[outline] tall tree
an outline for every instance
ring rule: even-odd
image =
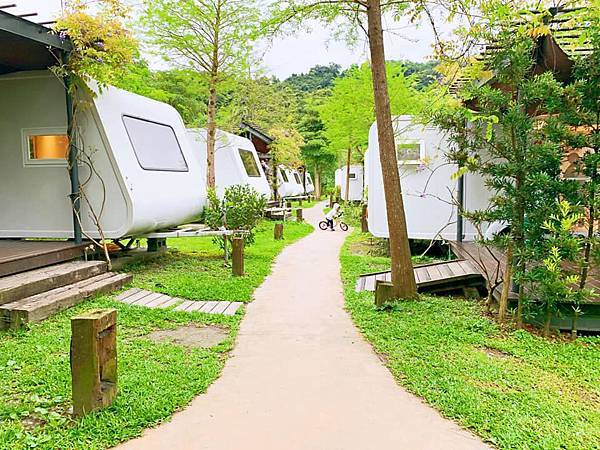
[[[325,127],[320,117],[318,110],[323,102],[324,96],[323,91],[317,91],[307,99],[306,104],[302,112],[302,118],[299,125],[299,130],[304,139],[304,144],[301,148],[301,152],[302,158],[308,167],[314,174],[315,196],[319,198],[322,196],[323,172],[328,169],[333,170],[337,162],[337,154],[331,147],[324,133]]]
[[[290,0],[283,3],[275,3],[272,20],[280,31],[282,23],[318,20],[328,25],[337,27],[339,36],[342,20],[350,21],[350,27],[344,28],[341,32],[347,31],[346,36],[355,40],[360,30],[366,30],[369,47],[373,85],[373,92],[385,196],[390,241],[392,293],[395,298],[409,298],[417,296],[416,285],[412,264],[397,160],[385,62],[382,17],[385,13],[391,20],[399,20],[405,17],[415,18],[425,11],[428,3],[418,0],[408,0],[399,2],[394,0],[343,0],[331,1],[309,0]],[[454,6],[450,3],[444,6],[451,11]]]
[[[368,143],[369,130],[375,118],[372,77],[369,63],[349,68],[343,77],[336,79],[330,95],[323,100],[321,105],[318,109],[320,117],[325,127],[324,135],[328,140],[332,148],[339,153],[344,153],[349,149],[353,150],[354,161],[361,162]],[[394,115],[418,113],[421,105],[421,94],[412,88],[415,79],[404,77],[405,69],[399,62],[387,62],[386,67],[391,113]]]
[[[526,3],[518,0],[508,8],[505,0],[486,0],[485,7],[476,27],[469,31],[469,38],[489,45],[481,61],[474,62],[467,68],[475,79],[458,90],[463,103],[446,105],[436,119],[437,125],[449,132],[449,138],[457,147],[447,156],[466,171],[472,171],[481,175],[492,195],[488,206],[481,210],[462,212],[463,216],[479,225],[501,221],[509,225],[509,236],[496,236],[491,244],[507,249],[507,259],[504,277],[504,287],[499,306],[499,319],[503,320],[506,316],[509,290],[513,278],[518,281],[517,323],[521,323],[527,295],[525,288],[529,272],[542,258],[546,221],[556,211],[557,199],[572,196],[573,184],[564,182],[561,178],[560,164],[564,154],[562,146],[550,138],[553,129],[551,117],[557,115],[561,103],[562,87],[550,71],[540,74],[534,70],[537,61],[540,38],[549,34],[544,13],[533,11],[527,12]]]
[[[251,44],[256,35],[259,13],[254,2],[246,0],[147,0],[142,20],[147,31],[150,43],[161,49],[165,58],[172,62],[205,74],[208,79],[207,120],[207,183],[210,188],[215,187],[215,174],[214,161],[217,109],[217,97],[221,83],[247,68],[251,57]]]

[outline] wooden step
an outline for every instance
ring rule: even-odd
[[[76,244],[72,242],[62,241],[42,241],[22,240],[0,239],[0,277],[23,272],[72,260],[83,257],[85,248],[89,243]]]
[[[108,272],[65,286],[9,303],[0,306],[0,328],[18,328],[27,323],[39,322],[56,313],[73,306],[96,294],[109,292],[120,288],[132,280],[132,276],[128,274],[116,274],[112,272]]]
[[[71,284],[99,275],[107,271],[107,264],[102,261],[73,261],[65,263],[33,270],[5,277],[0,278],[0,305],[8,303]]]

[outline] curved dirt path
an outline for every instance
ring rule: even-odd
[[[317,231],[284,249],[277,259],[272,273],[255,293],[255,301],[248,305],[235,347],[221,377],[183,411],[175,414],[170,422],[146,431],[142,437],[121,445],[119,449],[294,450],[365,450],[478,449],[487,448],[482,442],[398,386],[394,379],[353,325],[343,306],[342,286],[339,271],[339,251],[346,235],[342,232]],[[322,216],[322,204],[304,212],[306,219],[315,225]]]

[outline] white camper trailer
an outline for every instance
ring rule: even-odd
[[[288,170],[285,166],[279,165],[277,168],[277,192],[279,197],[283,198],[293,196],[294,189],[290,177]]]
[[[293,197],[301,195],[304,193],[301,177],[297,171],[285,166],[281,165],[278,168],[278,195],[283,198],[288,197]]]
[[[445,155],[449,144],[442,132],[437,128],[413,123],[411,116],[401,116],[394,119],[399,171],[400,172],[409,239],[438,239],[455,240],[457,236],[457,209],[455,205],[457,197],[458,181],[454,176],[458,166],[446,163]],[[369,231],[375,236],[385,238],[389,236],[376,124],[372,125],[369,136],[369,149],[365,156],[368,178],[368,221]],[[481,178],[474,174],[467,173],[463,178],[463,204],[465,209],[482,209],[487,205],[490,195]],[[463,230],[464,240],[475,240],[477,231],[465,219]]]
[[[292,181],[293,191],[292,197],[293,196],[300,196],[304,195],[304,187],[302,179],[302,177],[299,172],[295,169],[289,169],[289,171],[291,175],[290,181]]]
[[[140,235],[187,222],[199,216],[206,202],[201,166],[193,155],[182,120],[176,110],[168,105],[109,86],[75,117],[77,135],[75,144],[80,154],[79,175],[82,193],[80,218],[84,233],[89,236],[115,239]],[[0,96],[3,106],[0,110],[0,177],[2,184],[0,191],[0,238],[72,238],[74,234],[67,155],[69,148],[64,84],[48,70],[0,75]]]
[[[306,179],[305,177],[306,183],[305,185],[306,189],[306,194],[310,194],[314,193],[315,189],[314,184],[312,180],[311,174],[307,171],[305,172],[306,176]]]
[[[347,167],[343,167],[336,170],[335,175],[335,185],[340,187],[341,197],[342,200],[361,201],[363,197],[364,182],[363,171],[363,166],[359,165],[351,165],[350,168],[348,196],[346,192],[346,183]]]
[[[268,199],[271,197],[271,189],[267,178],[262,167],[254,146],[250,140],[224,131],[218,130],[216,138],[215,151],[215,179],[217,195],[222,198],[227,187],[234,185],[249,185]],[[205,129],[189,129],[188,134],[194,153],[199,160],[206,177],[207,157],[207,133]]]

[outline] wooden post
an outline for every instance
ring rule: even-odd
[[[276,223],[274,229],[274,236],[275,240],[279,240],[283,239],[283,223]]]
[[[361,224],[361,231],[364,233],[368,232],[368,208],[366,204],[362,204]]]
[[[244,276],[244,237],[232,237],[232,270],[233,276]]]
[[[303,220],[303,210],[302,208],[298,208],[297,210],[296,208],[296,216],[297,222],[302,222]]]
[[[287,209],[291,209],[292,207],[292,203],[293,202],[290,201],[286,202],[286,207]]]
[[[380,280],[376,280],[375,287],[375,305],[380,308],[384,303],[388,302],[394,298],[393,284],[389,282]]]
[[[300,207],[301,205],[302,207],[303,201],[303,200],[304,199],[300,198],[298,203]]]
[[[348,148],[347,153],[346,177],[345,183],[345,187],[346,191],[344,196],[343,194],[342,197],[345,200],[346,204],[349,200],[349,196],[350,176],[351,154],[351,148]]]
[[[117,366],[116,329],[117,313],[115,309],[100,309],[86,312],[71,319],[71,362],[73,414],[79,417],[96,410],[108,407],[113,401],[117,393]]]

